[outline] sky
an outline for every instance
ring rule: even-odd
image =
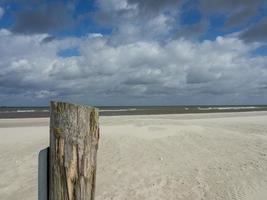
[[[267,0],[178,0],[86,0],[82,1],[50,0],[0,0],[0,106],[47,106],[50,100],[55,100],[95,105],[202,105],[267,104]]]

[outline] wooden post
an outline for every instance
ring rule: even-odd
[[[51,102],[50,127],[50,151],[49,158],[50,162],[49,173],[49,200],[94,200],[96,168],[96,158],[98,145],[99,135],[98,109],[90,107],[60,102]]]

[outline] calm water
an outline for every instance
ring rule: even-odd
[[[223,112],[234,112],[257,111],[267,111],[267,105],[250,105],[246,106],[240,105],[241,106],[234,105],[236,106],[110,106],[102,106],[98,107],[100,110],[100,115],[104,116],[127,115],[133,115],[156,114],[172,114],[193,113],[200,113]],[[49,117],[49,107],[0,107],[0,118],[24,118]]]

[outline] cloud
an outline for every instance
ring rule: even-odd
[[[79,38],[54,39],[49,42],[42,41],[50,35],[44,34],[34,34],[30,36],[14,34],[3,28],[0,32],[0,52],[1,56],[0,73],[1,104],[21,104],[47,102],[51,99],[57,99],[94,104],[139,104],[147,102],[156,104],[163,103],[169,104],[174,103],[194,103],[193,98],[198,97],[198,103],[230,103],[244,101],[250,102],[241,98],[261,95],[261,102],[267,100],[266,88],[267,80],[266,56],[251,57],[250,52],[256,47],[251,44],[244,43],[238,38],[233,36],[219,37],[213,41],[193,42],[186,39],[178,39],[170,40],[164,43],[153,41],[139,41],[128,43],[115,44],[110,43],[110,38],[97,34],[92,34]],[[58,57],[57,52],[61,49],[75,48],[79,50],[81,56],[62,58]],[[4,45],[9,43],[9,48]]]
[[[257,23],[251,26],[246,30],[244,31],[240,34],[240,38],[247,42],[267,42],[267,17],[266,17],[262,19]]]
[[[249,7],[252,7],[257,6],[260,4],[264,3],[264,0],[238,0],[234,1],[230,0],[216,0],[212,1],[206,0],[204,0],[200,2],[201,9],[210,12],[216,12],[219,10],[223,11],[227,11],[230,9],[249,9]]]
[[[36,33],[45,33],[62,29],[72,25],[74,22],[70,13],[67,6],[63,4],[59,3],[49,3],[51,4],[37,6],[37,8],[31,8],[25,9],[20,12],[19,11],[16,15],[16,20],[14,26],[12,30],[17,33],[25,33],[29,34]]]
[[[179,9],[169,6],[176,1],[167,1],[164,3],[157,1],[146,1],[148,2],[142,1],[112,0],[107,1],[103,0],[99,0],[97,3],[99,9],[92,14],[93,18],[99,24],[103,26],[112,28],[112,37],[113,43],[127,43],[136,41],[157,40],[164,40],[170,36],[172,31],[175,31],[180,24],[176,22],[179,18]],[[145,8],[150,2],[152,6]],[[158,12],[153,8],[158,7]],[[147,11],[143,10],[150,8],[151,10]]]
[[[181,0],[167,0],[163,1],[159,0],[128,0],[129,4],[137,5],[139,8],[141,10],[145,12],[155,12],[157,13],[165,9],[178,9],[180,5],[181,5],[183,1]]]
[[[151,14],[151,13],[156,14],[160,13],[162,10],[167,9],[177,9],[181,5],[182,1],[178,0],[167,0],[163,1],[159,0],[107,0],[109,1],[102,0],[98,0],[98,4],[102,10],[109,11],[124,11],[128,10],[137,9],[141,11],[143,15],[144,14],[148,12]]]
[[[48,35],[50,36],[48,36],[42,39],[44,40],[40,41],[43,43],[47,43],[52,41],[56,39],[54,36]]]
[[[200,1],[200,8],[203,14],[224,14],[228,15],[228,18],[225,24],[227,28],[228,27],[232,27],[240,25],[246,22],[253,16],[257,13],[258,9],[261,8],[266,7],[266,3],[265,0],[234,0],[236,1],[228,0],[215,0],[211,1],[207,0],[204,0]]]
[[[2,18],[5,13],[5,11],[1,6],[0,8],[0,20]]]
[[[253,5],[255,6],[250,7],[246,7],[239,9],[231,14],[229,16],[225,24],[226,27],[229,28],[230,28],[241,25],[245,22],[247,22],[250,18],[256,14],[257,10],[257,6]]]
[[[186,82],[189,84],[198,84],[207,83],[213,81],[215,81],[219,79],[221,75],[221,72],[215,73],[208,70],[203,67],[201,69],[200,67],[198,68],[190,69],[187,74],[186,77]],[[205,69],[202,69],[203,68]]]
[[[208,22],[205,20],[203,20],[198,23],[197,23],[190,25],[184,25],[179,29],[178,29],[176,38],[186,38],[188,39],[197,38],[203,34],[204,33],[205,33],[208,27]]]

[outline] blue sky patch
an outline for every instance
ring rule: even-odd
[[[200,21],[202,17],[202,16],[199,10],[197,9],[191,9],[187,10],[181,14],[181,21],[182,25],[190,25],[200,22]]]
[[[78,49],[76,48],[78,47],[74,47],[74,48],[63,49],[57,52],[57,55],[60,57],[64,58],[76,56],[80,56],[80,53]]]
[[[264,45],[263,45],[255,50],[251,52],[252,56],[267,56],[267,44],[266,44]]]

